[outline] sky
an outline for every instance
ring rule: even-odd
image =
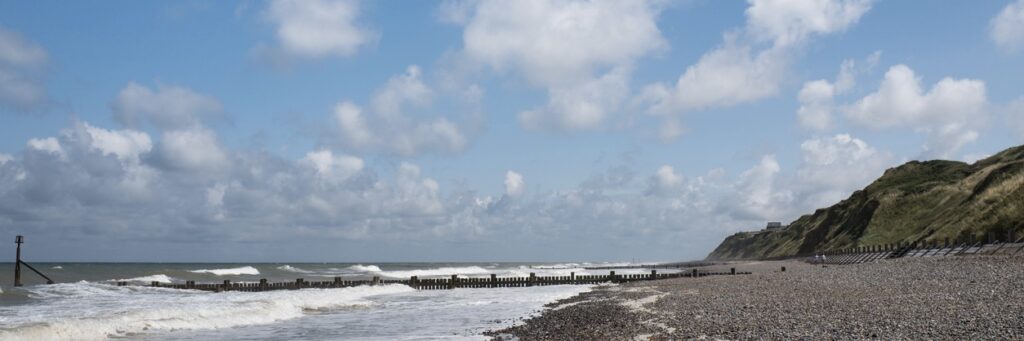
[[[511,261],[664,261],[701,259],[729,234],[762,228],[769,221],[788,222],[846,198],[890,168],[911,160],[946,159],[973,162],[1024,141],[1024,0],[936,2],[850,0],[454,1],[70,1],[0,1],[0,236],[26,235],[25,256],[29,261],[282,262]]]

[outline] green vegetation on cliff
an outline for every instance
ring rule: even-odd
[[[747,259],[791,256],[819,251],[902,242],[936,242],[966,238],[978,238],[992,232],[999,236],[1006,236],[1006,231],[1024,231],[1024,145],[1009,149],[971,165],[953,161],[913,161],[886,171],[884,175],[862,190],[856,191],[848,198],[830,207],[816,210],[813,214],[805,215],[792,222],[786,230],[774,232],[741,232],[728,237],[709,255],[707,259]]]

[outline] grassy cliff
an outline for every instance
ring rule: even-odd
[[[913,161],[888,170],[878,179],[864,189],[856,191],[848,198],[832,206],[798,218],[784,231],[760,233],[744,232],[727,237],[707,258],[716,260],[778,257],[812,253],[817,251],[900,242],[927,242],[969,237],[981,237],[992,231],[1003,237],[1009,229],[1020,233],[1024,228],[1024,146],[1018,146],[972,164],[952,161]]]

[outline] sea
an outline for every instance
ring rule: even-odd
[[[481,333],[523,323],[523,319],[541,313],[545,304],[592,290],[592,285],[567,285],[492,289],[416,290],[404,285],[361,286],[346,288],[288,290],[257,292],[213,292],[146,287],[153,281],[178,284],[190,279],[197,283],[256,282],[264,278],[272,282],[294,281],[297,277],[309,281],[324,281],[340,275],[346,280],[366,279],[376,276],[387,279],[446,277],[489,277],[491,273],[503,277],[555,276],[607,274],[609,270],[586,270],[590,267],[618,266],[616,274],[650,273],[647,269],[628,263],[384,263],[374,264],[328,263],[38,263],[31,264],[58,283],[49,285],[25,267],[22,272],[24,287],[13,287],[13,263],[0,264],[0,340],[96,340],[111,339],[144,340],[477,340],[489,339]],[[115,286],[119,280],[138,285]]]

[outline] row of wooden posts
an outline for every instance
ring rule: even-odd
[[[375,276],[369,280],[345,280],[339,276],[330,281],[306,281],[300,278],[292,282],[269,282],[265,279],[261,279],[257,282],[247,282],[237,283],[226,280],[221,283],[197,283],[188,280],[183,284],[171,284],[152,281],[151,287],[213,291],[250,291],[289,290],[308,288],[338,288],[368,285],[402,284],[421,290],[430,290],[464,288],[492,288],[525,287],[555,285],[578,285],[608,283],[624,283],[636,281],[689,277],[694,278],[721,275],[745,275],[751,272],[738,272],[732,267],[729,272],[711,272],[694,269],[688,272],[664,273],[660,274],[655,270],[651,270],[650,274],[616,274],[613,270],[607,275],[577,275],[571,272],[569,276],[537,276],[531,272],[529,277],[498,277],[494,273],[487,277],[479,277],[463,278],[453,275],[449,278],[421,278],[414,276],[405,280],[388,280]],[[130,282],[123,281],[117,282],[117,286],[127,286]]]
[[[920,242],[902,242],[887,244],[840,249],[841,250],[831,250],[818,253],[825,255],[834,255],[855,254],[881,252],[904,252],[920,249],[946,249],[972,247],[979,247],[987,243],[984,239],[965,238],[958,240],[953,240],[946,238],[942,241],[937,240]],[[1014,233],[1011,231],[1007,233],[1007,238],[1001,242],[996,238],[994,233],[989,233],[987,244],[994,244],[999,243],[1002,245],[1009,243],[1018,243],[1024,241],[1024,236],[1018,239],[1014,239]]]

